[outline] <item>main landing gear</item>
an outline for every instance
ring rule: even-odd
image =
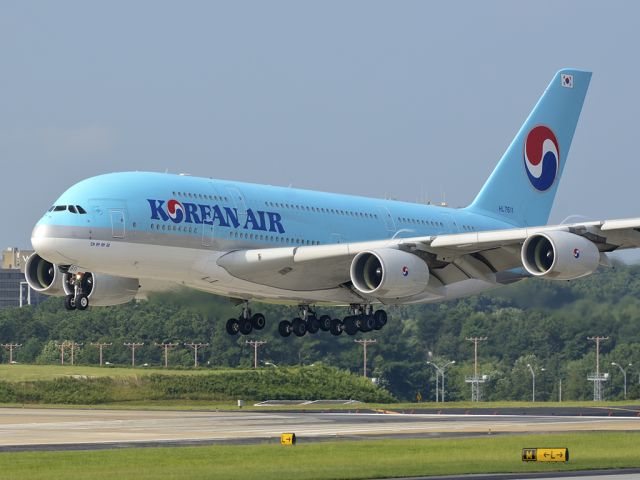
[[[388,317],[386,311],[382,310],[374,311],[372,305],[364,305],[354,304],[349,307],[349,315],[342,319],[332,318],[328,315],[319,316],[309,305],[299,305],[299,315],[291,320],[281,321],[278,326],[278,331],[282,337],[288,337],[292,334],[298,337],[308,334],[315,334],[321,331],[327,331],[337,337],[344,332],[348,335],[354,335],[359,332],[366,332],[382,329],[387,322]],[[242,312],[238,318],[230,318],[226,324],[226,330],[231,335],[241,334],[248,335],[254,330],[262,330],[265,326],[265,316],[260,313],[252,314],[247,302],[245,302]]]
[[[262,330],[266,324],[265,316],[260,313],[252,314],[247,302],[245,302],[242,312],[238,318],[232,318],[227,321],[226,328],[227,332],[231,335],[235,335],[239,333],[246,335],[250,334],[254,330]]]
[[[65,308],[68,310],[86,310],[89,305],[89,300],[87,292],[91,292],[91,283],[93,280],[92,274],[79,272],[69,277],[69,290],[74,292],[65,296]]]
[[[299,337],[303,337],[306,333],[315,334],[320,330],[325,331],[329,331],[332,335],[337,336],[341,335],[343,331],[350,335],[354,335],[358,332],[368,332],[374,330],[380,330],[387,322],[388,316],[384,310],[378,310],[374,312],[371,305],[358,305],[357,304],[349,306],[349,315],[342,320],[337,318],[333,319],[327,315],[317,317],[316,313],[307,306],[300,306],[300,316],[290,321],[285,320],[280,322],[278,329],[281,336],[288,337],[292,333]]]

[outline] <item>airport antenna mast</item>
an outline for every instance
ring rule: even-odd
[[[478,375],[478,360],[477,355],[479,342],[486,341],[489,337],[467,337],[466,340],[472,342],[474,345],[474,373],[473,377],[466,377],[465,382],[471,384],[472,396],[472,401],[477,402],[481,401],[481,393],[480,384],[485,382],[488,378],[486,375]]]
[[[608,373],[600,374],[599,360],[600,352],[600,342],[609,339],[609,337],[599,336],[593,337],[587,337],[587,340],[596,342],[596,370],[595,374],[588,375],[588,380],[594,382],[594,394],[593,401],[604,401],[604,382],[608,380],[609,376]]]
[[[205,348],[209,346],[211,344],[207,343],[185,343],[184,345],[189,347],[193,349],[194,351],[194,367],[198,367],[198,350],[201,348]]]
[[[367,377],[367,346],[370,344],[377,343],[377,339],[357,339],[353,342],[358,343],[363,345],[363,375],[366,379]]]
[[[123,343],[123,345],[131,349],[132,353],[132,364],[131,362],[132,367],[135,367],[135,353],[136,349],[144,345],[144,343],[141,343],[132,342],[128,343]]]
[[[112,346],[112,343],[103,343],[97,342],[93,343],[93,342],[89,344],[99,349],[99,362],[100,366],[103,366],[103,351],[104,347],[107,347]]]
[[[12,364],[13,362],[13,351],[18,348],[19,348],[23,345],[21,344],[7,343],[9,344],[1,344],[2,347],[9,351],[9,363]]]
[[[257,368],[258,362],[258,348],[263,345],[267,343],[266,341],[252,340],[248,340],[244,343],[251,345],[254,349],[254,368]]]
[[[163,348],[164,354],[163,352],[164,360],[164,368],[168,368],[168,353],[170,349],[175,347],[179,345],[178,343],[165,342],[163,343],[155,343],[156,346]]]

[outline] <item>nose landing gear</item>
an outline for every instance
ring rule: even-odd
[[[85,310],[88,308],[89,304],[88,292],[92,292],[92,287],[93,277],[91,273],[78,272],[67,280],[69,288],[67,291],[72,290],[73,292],[66,295],[65,300],[65,308],[68,310]]]

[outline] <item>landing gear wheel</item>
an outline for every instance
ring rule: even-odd
[[[86,310],[89,305],[89,300],[87,295],[81,293],[76,296],[74,301],[75,305],[78,310]]]
[[[65,308],[68,310],[75,310],[76,308],[75,299],[73,295],[67,295],[65,298]]]
[[[240,318],[239,321],[239,327],[240,333],[244,334],[242,335],[247,335],[251,333],[253,329],[253,325],[252,324],[251,319]]]
[[[374,329],[375,325],[374,315],[361,315],[360,318],[360,331],[363,332],[368,332]]]
[[[331,326],[331,317],[327,315],[322,315],[319,319],[319,326],[320,330],[325,331],[329,331]]]
[[[305,335],[307,331],[307,326],[305,321],[300,318],[295,318],[292,322],[292,330],[293,332],[296,336],[301,337]]]
[[[359,329],[358,325],[356,321],[357,317],[355,316],[349,316],[344,318],[343,325],[344,330],[347,334],[351,336],[356,334],[357,333]]]
[[[379,330],[386,325],[388,317],[386,312],[383,310],[377,310],[374,314],[374,329]]]
[[[279,323],[278,330],[281,336],[284,337],[288,337],[291,335],[292,329],[292,325],[290,321],[284,320]]]
[[[258,314],[254,314],[251,318],[251,322],[253,329],[257,330],[261,330],[265,327],[266,323],[266,320],[264,315],[260,313],[256,313]]]
[[[335,336],[338,336],[342,334],[343,330],[343,322],[339,319],[332,319],[330,325],[330,333]]]
[[[316,316],[312,315],[307,318],[306,323],[306,327],[307,331],[311,334],[313,334],[317,333],[320,328],[320,323]]]
[[[226,326],[227,333],[230,335],[235,335],[239,332],[240,328],[240,325],[238,320],[234,318],[232,318],[227,321]]]

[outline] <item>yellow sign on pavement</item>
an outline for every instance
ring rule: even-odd
[[[524,448],[522,451],[522,461],[552,462],[567,462],[569,459],[569,453],[568,448]]]
[[[296,438],[295,433],[284,433],[282,434],[281,435],[281,445],[295,445],[296,441]]]

